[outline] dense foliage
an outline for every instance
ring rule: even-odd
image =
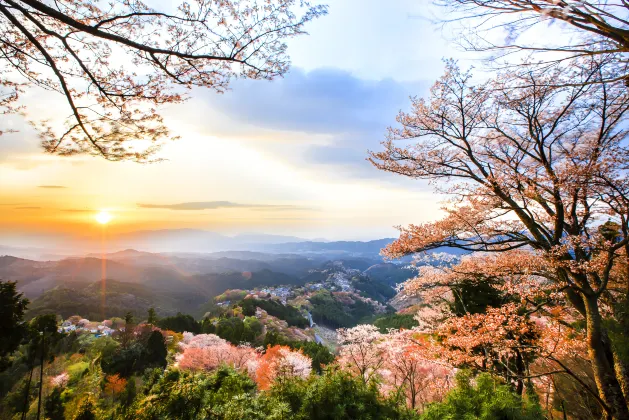
[[[244,315],[253,316],[257,307],[261,308],[271,315],[286,321],[289,325],[303,328],[308,326],[308,321],[299,310],[290,305],[286,305],[274,300],[264,300],[249,298],[241,301],[240,304]]]
[[[274,331],[268,331],[265,336],[264,341],[264,347],[279,345],[283,345],[302,352],[311,359],[312,368],[315,372],[320,373],[323,371],[324,366],[334,363],[335,357],[328,347],[312,341],[302,341],[288,340]]]
[[[242,316],[239,306],[223,309],[216,323],[204,322],[202,328],[213,328],[226,337],[210,334],[178,333],[161,329],[151,324],[136,324],[130,311],[121,319],[105,320],[100,325],[75,315],[64,322],[61,330],[55,315],[38,316],[29,323],[27,335],[11,356],[11,364],[2,375],[0,414],[3,418],[34,417],[39,409],[47,419],[195,419],[199,418],[248,419],[288,418],[295,419],[419,419],[424,406],[432,402],[425,414],[456,410],[464,390],[466,400],[497,416],[484,418],[530,419],[533,405],[523,404],[519,412],[515,404],[522,401],[508,386],[490,382],[500,397],[499,401],[486,402],[486,380],[479,376],[477,388],[470,386],[468,377],[446,398],[450,369],[426,362],[425,356],[415,357],[418,350],[417,337],[412,330],[389,331],[382,335],[375,326],[360,326],[340,332],[342,346],[337,357],[325,346],[312,341],[292,340],[274,329],[264,331],[258,318]],[[255,331],[256,339],[263,346],[256,349],[236,340],[234,333],[246,327]],[[162,325],[176,326],[189,321],[188,317],[180,314]],[[391,323],[408,321],[404,316],[382,318]],[[501,417],[506,411],[513,417]],[[98,329],[109,334],[91,332]]]
[[[328,291],[323,290],[308,299],[312,305],[311,315],[314,321],[332,328],[349,327],[356,325],[362,320],[374,314],[372,306],[360,300],[351,299],[349,303],[345,303]]]
[[[353,286],[359,291],[362,296],[368,297],[380,302],[385,303],[396,295],[396,291],[390,285],[376,281],[369,277],[360,276],[353,282]]]
[[[472,385],[470,375],[463,371],[456,376],[457,386],[446,397],[443,402],[430,405],[422,417],[423,420],[468,419],[491,420],[495,419],[508,420],[541,420],[545,418],[537,401],[534,396],[532,400],[524,399],[513,393],[509,387],[499,383],[486,374],[480,374],[474,381],[476,385]]]
[[[390,329],[411,329],[419,325],[413,314],[399,314],[395,313],[393,314],[385,315],[377,317],[372,324],[379,328],[380,332],[385,333]]]
[[[326,371],[320,376],[313,376],[307,379],[290,379],[277,384],[267,392],[257,394],[255,383],[246,376],[232,369],[223,367],[208,375],[193,375],[177,371],[167,371],[148,391],[148,396],[137,400],[130,409],[131,417],[139,419],[180,419],[219,418],[230,420],[255,420],[289,418],[294,419],[401,419],[417,417],[404,408],[399,406],[392,400],[381,397],[376,388],[365,385],[345,373],[338,371]]]
[[[26,308],[28,304],[28,300],[23,297],[24,296],[16,291],[16,282],[6,282],[0,281],[0,338],[0,371],[7,367],[8,363],[8,357],[18,346],[27,333],[27,330],[22,320]]]
[[[162,318],[163,319],[158,320],[157,324],[160,328],[170,330],[181,333],[186,331],[190,332],[197,333],[201,332],[201,327],[197,321],[190,315],[186,314],[179,313],[175,316]]]

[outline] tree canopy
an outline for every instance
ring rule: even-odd
[[[535,60],[528,60],[525,64],[531,68],[548,68],[548,66],[571,64],[576,60],[591,59],[604,63],[601,80],[594,80],[595,83],[621,81],[629,85],[626,54],[629,50],[629,5],[625,2],[612,2],[603,0],[438,0],[437,4],[444,6],[451,12],[445,21],[468,21],[473,22],[470,28],[460,33],[459,43],[469,50],[493,53],[487,57],[494,62],[501,61],[503,65],[518,66],[523,64],[517,60],[509,62],[509,58],[515,53],[521,52],[527,55],[535,53]],[[527,34],[544,24],[548,30],[552,24],[568,30],[565,37],[559,36],[555,39],[543,38],[542,42],[533,42]],[[564,83],[577,83],[580,81],[557,80]]]
[[[326,7],[290,0],[259,1],[255,0],[235,1],[204,0],[190,3],[165,4],[158,9],[139,1],[116,1],[105,3],[90,0],[43,2],[36,0],[1,0],[0,8],[0,112],[19,112],[18,96],[27,89],[35,86],[62,94],[68,106],[68,116],[63,126],[37,121],[44,151],[59,155],[86,153],[114,160],[150,161],[163,141],[172,137],[157,109],[161,105],[186,100],[186,91],[195,86],[207,87],[217,92],[224,92],[233,78],[271,79],[286,73],[289,63],[285,40],[304,33],[305,23],[326,13]]]
[[[460,323],[452,331],[466,331],[452,346],[460,348],[467,338],[482,337],[484,327],[486,343],[497,342],[511,349],[515,347],[533,349],[530,336],[537,328],[528,316],[563,317],[565,325],[576,319],[582,319],[587,329],[584,339],[591,362],[601,404],[615,418],[629,418],[629,411],[622,389],[629,389],[628,360],[622,360],[603,320],[607,316],[617,317],[618,305],[627,300],[629,256],[629,153],[625,124],[629,101],[624,83],[603,83],[601,67],[588,61],[565,71],[551,68],[543,74],[524,71],[502,74],[487,83],[474,84],[470,73],[462,71],[450,61],[446,73],[432,88],[429,100],[413,99],[412,111],[399,113],[400,127],[392,128],[382,151],[371,153],[371,162],[380,169],[413,178],[433,181],[439,191],[449,194],[452,199],[444,209],[447,216],[438,221],[401,228],[401,236],[384,250],[390,259],[447,246],[479,252],[454,267],[437,270],[427,269],[404,286],[409,293],[431,290],[433,297],[457,287],[470,278],[500,285],[501,291],[517,294],[517,305],[506,300],[497,309],[451,321]],[[396,146],[399,141],[415,141],[409,146]],[[500,330],[505,336],[488,338]],[[475,346],[469,340],[463,347],[470,349]],[[569,78],[576,83],[561,83]]]

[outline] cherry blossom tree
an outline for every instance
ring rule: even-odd
[[[54,387],[58,387],[62,388],[66,386],[69,380],[69,374],[66,372],[64,372],[60,374],[51,378],[50,381],[52,386]]]
[[[259,360],[255,374],[255,379],[260,389],[268,389],[274,382],[293,377],[298,377],[305,378],[309,376],[312,370],[311,359],[300,351],[292,350],[289,346],[276,345],[268,348]]]
[[[422,267],[417,278],[405,284],[401,293],[419,295],[430,310],[417,312],[421,331],[435,337],[437,341],[425,343],[420,355],[437,354],[439,359],[452,365],[503,375],[505,381],[514,383],[517,393],[523,393],[525,385],[535,384],[545,400],[549,399],[555,387],[554,375],[561,375],[592,397],[603,408],[605,404],[587,379],[583,377],[582,368],[576,369],[570,366],[582,366],[584,361],[589,363],[585,338],[582,331],[572,326],[580,314],[565,303],[564,295],[557,290],[557,285],[544,277],[546,268],[541,259],[526,251],[517,250],[506,253],[478,253],[464,258],[456,265]],[[486,307],[481,311],[469,305],[466,297],[459,296],[462,284],[487,284],[498,293],[500,304],[496,307]],[[461,299],[463,314],[456,314],[450,310],[455,299]]]
[[[443,358],[458,366],[472,366],[479,370],[491,370],[504,375],[507,380],[516,380],[516,392],[521,395],[524,390],[525,383],[524,379],[527,374],[529,364],[535,357],[537,353],[537,340],[540,334],[535,325],[528,317],[520,315],[518,306],[512,303],[496,308],[488,308],[486,313],[469,315],[448,318],[436,331],[445,350],[442,354]]]
[[[204,348],[220,346],[224,346],[230,343],[214,334],[195,334],[188,332],[184,332],[182,341],[180,343],[181,348]]]
[[[255,349],[245,345],[236,346],[232,345],[225,340],[213,334],[200,334],[195,336],[190,333],[184,333],[184,338],[179,344],[184,351],[177,356],[177,365],[183,369],[212,371],[224,364],[240,370],[254,371],[258,354]]]
[[[20,112],[17,100],[25,89],[35,86],[59,93],[65,98],[69,114],[64,127],[57,127],[44,122],[36,123],[45,151],[59,155],[86,153],[112,160],[131,160],[143,162],[150,160],[162,142],[171,136],[156,108],[163,104],[180,103],[186,99],[186,91],[195,86],[207,87],[217,92],[224,92],[233,78],[271,79],[286,73],[289,63],[285,39],[303,34],[305,23],[326,13],[326,7],[290,0],[206,0],[168,4],[156,9],[138,0],[105,2],[88,0],[47,2],[36,0],[1,0],[0,8],[0,113]]]
[[[386,354],[383,366],[380,372],[382,382],[381,387],[385,393],[404,397],[409,407],[421,411],[430,403],[441,401],[445,395],[454,385],[454,378],[455,370],[450,366],[438,360],[434,353],[434,346],[421,334],[414,330],[401,330],[397,331],[391,331],[385,336],[383,345],[386,350]]]
[[[385,363],[386,351],[384,344],[384,335],[380,333],[379,329],[373,325],[364,324],[351,328],[338,330],[338,340],[340,345],[338,361],[341,366],[353,372],[365,382],[363,383],[368,383],[378,375],[380,370]]]
[[[603,0],[437,0],[437,4],[445,7],[449,12],[447,21],[451,23],[455,21],[471,23],[469,30],[464,29],[460,33],[460,43],[464,48],[475,51],[492,52],[487,58],[489,62],[500,65],[523,66],[518,60],[507,60],[513,55],[519,53],[527,54],[536,53],[535,58],[523,64],[531,69],[539,68],[540,64],[547,67],[554,65],[569,64],[574,61],[592,57],[605,63],[605,70],[602,78],[595,82],[612,82],[622,80],[629,84],[626,54],[629,50],[629,20],[627,20],[628,4],[624,2],[612,2]],[[535,38],[528,36],[534,29],[545,30],[552,25],[561,28],[566,37],[558,36],[554,39],[543,38],[540,42],[535,42]],[[570,82],[564,79],[557,82]]]
[[[629,391],[627,368],[610,339],[604,318],[614,319],[618,302],[627,301],[629,278],[626,274],[629,202],[629,154],[625,124],[629,100],[627,90],[622,83],[601,83],[601,68],[596,65],[585,64],[566,73],[550,70],[544,74],[511,72],[486,83],[474,84],[470,73],[462,71],[450,61],[446,73],[432,88],[429,101],[414,98],[411,112],[403,112],[397,117],[401,127],[391,129],[383,151],[371,153],[371,161],[378,169],[433,182],[437,190],[448,194],[451,199],[444,209],[445,218],[434,222],[400,228],[400,237],[383,251],[387,257],[394,258],[447,246],[475,252],[503,253],[508,276],[516,264],[508,264],[510,257],[519,262],[509,283],[516,285],[526,280],[532,288],[552,286],[537,310],[556,304],[553,293],[561,293],[566,303],[586,325],[585,341],[599,396],[611,418],[629,419],[626,396]],[[607,221],[617,226],[612,235],[602,228]],[[489,268],[478,263],[477,274],[490,273]],[[414,145],[398,146],[397,141],[414,141]],[[558,83],[567,78],[579,83]],[[519,287],[518,293],[525,291],[527,287]]]

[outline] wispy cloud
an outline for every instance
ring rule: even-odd
[[[39,188],[48,189],[63,189],[67,188],[66,186],[56,185],[41,185],[37,187]]]
[[[179,210],[208,210],[226,208],[247,208],[257,210],[272,210],[276,211],[289,210],[312,210],[311,208],[299,206],[287,205],[250,204],[236,203],[228,201],[207,201],[203,202],[188,202],[172,204],[164,204],[138,203],[137,206],[141,208]]]

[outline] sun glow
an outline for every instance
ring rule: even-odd
[[[109,212],[105,211],[102,211],[95,215],[95,219],[99,224],[103,224],[104,225],[111,221],[113,217],[112,216]]]

